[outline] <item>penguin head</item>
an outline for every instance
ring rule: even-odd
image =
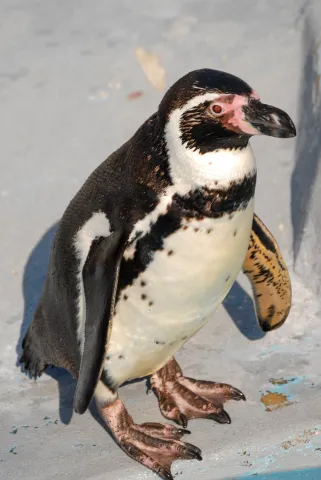
[[[208,69],[192,71],[180,79],[168,90],[160,104],[158,112],[160,122],[164,129],[167,137],[179,136],[182,144],[186,147],[202,154],[221,149],[236,149],[245,147],[251,136],[260,134],[284,138],[292,137],[296,135],[295,127],[290,117],[283,111],[275,107],[261,103],[259,96],[248,84],[236,76],[220,71]]]

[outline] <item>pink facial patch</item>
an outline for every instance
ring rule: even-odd
[[[248,122],[246,121],[244,111],[243,113],[242,106],[247,106],[250,99],[259,100],[258,94],[253,90],[250,98],[246,96],[240,95],[223,95],[218,98],[214,103],[214,105],[219,105],[223,108],[223,113],[219,116],[223,125],[227,128],[238,133],[243,133],[251,135],[259,134],[260,132]]]

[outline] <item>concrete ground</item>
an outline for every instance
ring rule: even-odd
[[[21,336],[29,323],[41,289],[54,228],[69,201],[93,169],[132,134],[145,118],[155,111],[165,88],[182,75],[195,68],[210,67],[235,73],[251,84],[260,94],[262,99],[287,111],[300,129],[295,140],[280,140],[264,137],[252,141],[259,167],[256,211],[276,236],[291,272],[293,283],[293,306],[288,322],[279,330],[264,336],[256,324],[248,282],[241,276],[214,318],[178,355],[182,367],[190,376],[228,382],[241,389],[247,395],[247,402],[228,404],[233,424],[221,426],[207,421],[190,421],[191,441],[203,450],[203,462],[177,462],[173,469],[178,478],[207,480],[241,478],[254,475],[261,479],[321,479],[321,434],[320,302],[317,296],[320,280],[320,260],[308,241],[318,239],[319,211],[316,185],[320,185],[320,85],[320,24],[313,29],[312,20],[321,18],[321,3],[289,0],[117,0],[51,0],[0,0],[0,129],[1,133],[0,216],[1,221],[0,252],[0,477],[4,479],[51,480],[153,479],[154,475],[127,457],[114,443],[95,418],[95,412],[72,416],[73,382],[65,372],[52,369],[37,382],[30,381],[16,365]],[[122,387],[121,395],[136,422],[162,420],[154,395],[147,395],[144,381]]]

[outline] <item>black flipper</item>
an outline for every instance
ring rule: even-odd
[[[124,231],[115,231],[108,237],[101,237],[95,240],[92,244],[83,269],[83,279],[86,307],[85,334],[84,345],[74,402],[74,408],[76,412],[81,414],[85,412],[90,403],[101,374],[106,347],[110,335],[121,260],[128,240],[128,233]]]

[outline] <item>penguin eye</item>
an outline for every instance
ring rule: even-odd
[[[217,104],[213,104],[212,106],[211,104],[211,109],[212,113],[216,114],[217,115],[221,113],[222,113],[222,108],[221,106]]]

